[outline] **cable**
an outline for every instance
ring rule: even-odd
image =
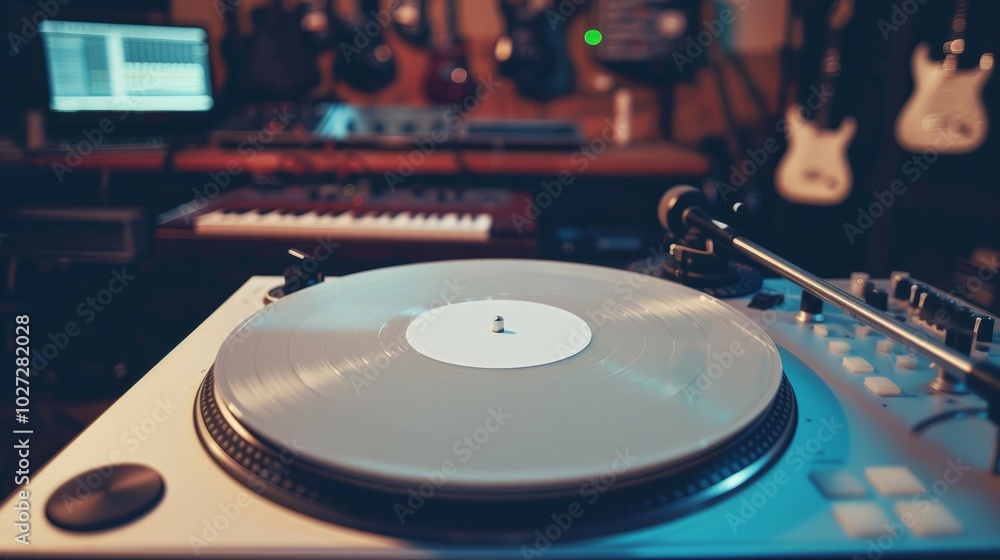
[[[954,419],[959,419],[970,416],[985,418],[988,411],[986,408],[963,408],[952,410],[934,415],[918,423],[911,428],[911,434],[915,437],[919,437],[922,432],[936,424]]]

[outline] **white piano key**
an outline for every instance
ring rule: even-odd
[[[221,225],[232,225],[238,222],[240,218],[241,214],[232,210],[227,211],[223,211],[220,216],[219,223]]]
[[[441,229],[441,213],[432,213],[427,216],[424,226],[426,229],[436,231]]]
[[[458,229],[459,222],[457,213],[447,213],[442,216],[440,221],[440,225],[441,229],[450,231],[454,231]]]
[[[261,211],[257,209],[254,209],[247,212],[236,215],[231,222],[236,225],[248,225],[253,224],[259,221],[261,217]]]
[[[359,218],[355,220],[354,227],[358,229],[364,229],[369,230],[376,229],[376,219],[377,213],[373,211],[370,211],[365,213]]]
[[[413,230],[419,231],[425,229],[426,224],[427,220],[427,213],[421,212],[417,212],[413,217],[410,223]]]
[[[257,225],[268,228],[280,226],[283,222],[285,217],[283,210],[274,210],[261,215],[260,219]]]
[[[224,212],[221,210],[216,210],[194,217],[194,223],[196,227],[200,225],[203,226],[220,223],[224,220]]]
[[[318,223],[320,212],[313,210],[306,213],[299,217],[299,222],[305,227],[314,227]]]
[[[346,211],[340,213],[333,217],[332,226],[335,229],[349,229],[355,220],[353,211]]]
[[[475,225],[474,216],[470,213],[463,213],[459,219],[458,228],[461,230],[466,231],[475,230]]]
[[[488,213],[480,213],[475,217],[476,230],[480,232],[489,232],[491,229],[493,221],[493,217]]]
[[[391,221],[391,226],[393,229],[402,230],[410,227],[412,222],[413,214],[407,210],[396,214]]]

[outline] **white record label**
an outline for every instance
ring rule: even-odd
[[[414,318],[406,329],[406,339],[413,349],[425,356],[452,365],[478,368],[501,369],[530,367],[553,363],[578,354],[590,343],[592,335],[590,327],[577,315],[553,306],[535,302],[512,300],[481,300],[461,302],[428,310]],[[496,316],[503,317],[504,332],[493,332],[493,321]]]

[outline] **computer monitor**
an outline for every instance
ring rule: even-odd
[[[45,20],[40,27],[47,72],[50,110],[56,113],[88,112],[201,113],[210,111],[214,104],[210,69],[208,36],[204,29],[193,27],[158,26]]]

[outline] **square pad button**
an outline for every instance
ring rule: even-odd
[[[838,502],[833,504],[833,515],[845,533],[851,538],[863,538],[874,537],[884,534],[887,526],[890,526],[889,518],[875,502]]]
[[[894,382],[887,378],[882,376],[870,376],[865,378],[864,385],[877,395],[879,396],[886,397],[898,396],[902,393],[900,389]]]
[[[866,360],[862,357],[858,356],[845,356],[842,361],[844,367],[851,373],[870,373],[874,372],[874,367]]]
[[[923,537],[930,537],[956,535],[962,532],[962,526],[958,520],[943,504],[926,501],[916,503],[909,501],[900,501],[895,504],[894,510],[904,524],[916,535]]]
[[[925,492],[925,487],[910,470],[903,466],[881,466],[879,467],[869,467],[865,469],[865,476],[880,494],[887,496],[911,496]]]
[[[812,471],[809,476],[811,480],[820,492],[826,497],[830,499],[861,498],[866,497],[867,491],[858,478],[846,469],[823,469]]]

